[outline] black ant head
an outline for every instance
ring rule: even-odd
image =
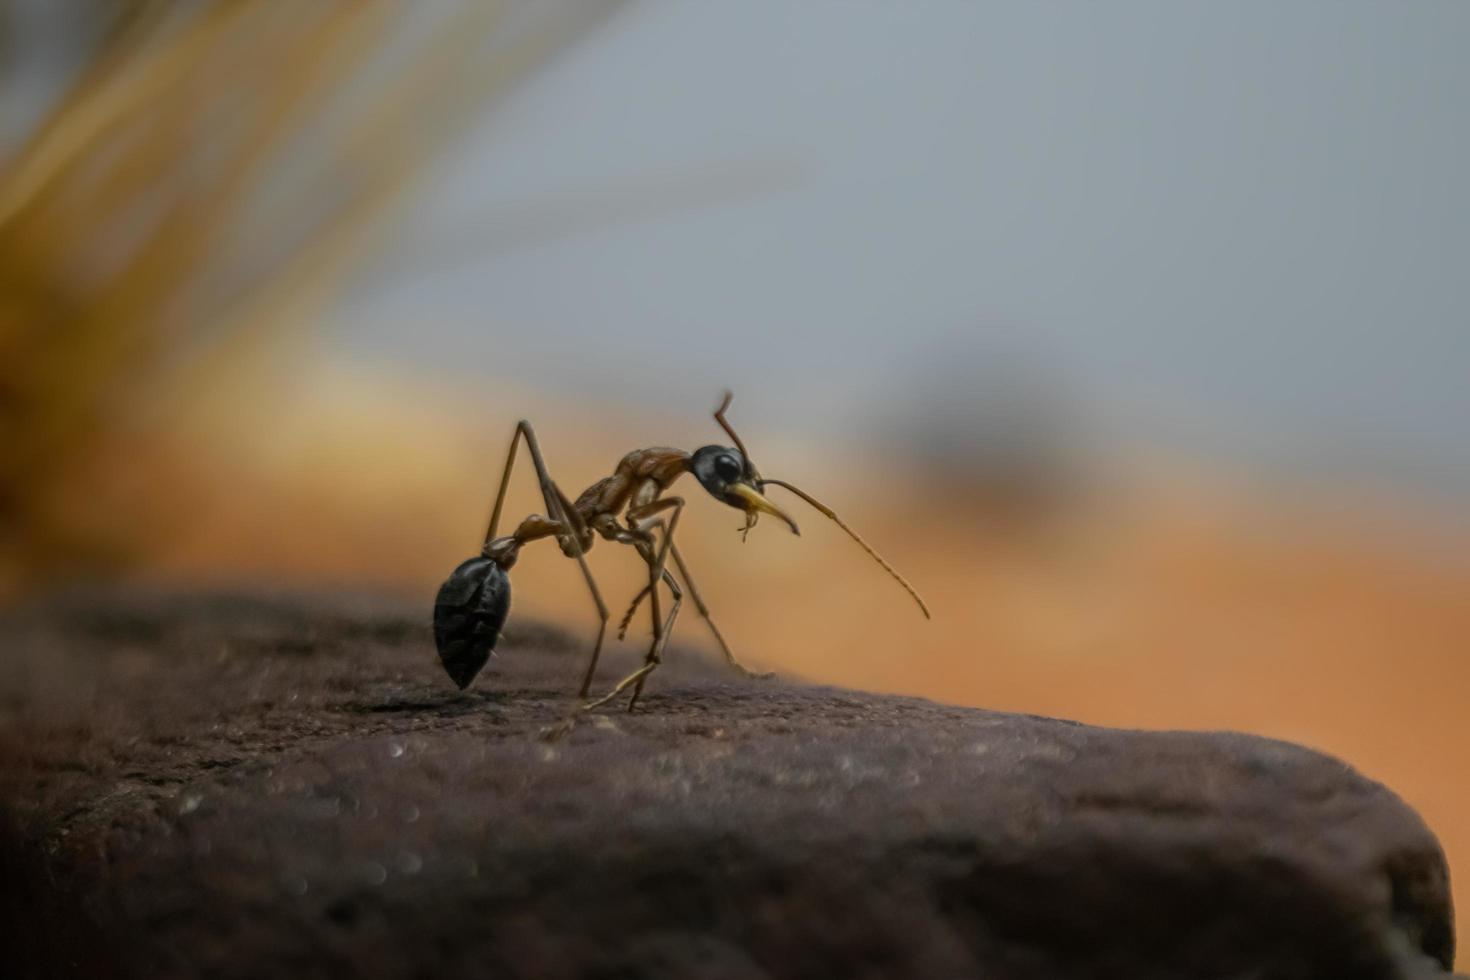
[[[691,469],[701,484],[711,496],[732,507],[743,510],[747,516],[747,529],[754,524],[756,516],[763,511],[784,521],[795,534],[801,534],[795,522],[761,493],[762,482],[752,463],[736,449],[715,445],[701,447],[691,455]]]
[[[745,459],[736,449],[715,445],[711,445],[700,448],[692,454],[691,469],[699,481],[710,494],[718,499],[724,499],[729,486],[747,476]]]

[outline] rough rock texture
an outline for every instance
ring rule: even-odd
[[[80,596],[9,615],[0,635],[0,972],[13,977],[662,977],[1334,978],[1443,977],[1453,950],[1446,867],[1437,841],[1403,802],[1339,762],[1294,746],[1237,734],[1136,733],[777,681],[737,681],[675,649],[638,714],[604,711],[552,744],[537,735],[567,709],[583,641],[512,618],[500,652],[469,692],[457,692],[438,666],[428,629],[429,608],[357,598],[112,596]],[[626,663],[611,658],[601,674],[609,682]]]

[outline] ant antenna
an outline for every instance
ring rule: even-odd
[[[734,442],[735,447],[741,454],[746,470],[746,476],[753,482],[759,484],[760,478],[750,455],[741,439],[724,415],[733,400],[733,392],[726,389],[721,403],[714,413],[714,418]]]
[[[851,537],[886,571],[904,588],[915,601],[927,619],[933,618],[925,602],[910,583],[877,552],[872,546],[847,524],[830,508],[799,488],[783,480],[761,478],[742,441],[725,416],[733,398],[733,393],[727,389],[714,415],[715,419],[730,437],[745,461],[748,478],[763,490],[766,485],[774,484],[791,491],[834,522]],[[749,517],[744,531],[747,535],[754,522]]]
[[[860,545],[869,555],[903,587],[915,601],[927,619],[933,619],[926,604],[911,584],[895,569],[866,541],[831,509],[801,489],[785,481],[776,479],[765,479],[760,481],[762,487],[773,484],[785,488],[801,498],[825,516],[831,519]]]

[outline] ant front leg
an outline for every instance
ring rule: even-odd
[[[705,621],[716,640],[728,665],[743,676],[754,679],[769,679],[775,676],[773,672],[764,672],[752,671],[737,660],[712,617],[687,566],[676,544],[671,544],[671,553],[699,614]]]
[[[651,602],[656,599],[657,583],[662,579],[668,584],[673,599],[668,620],[656,634],[648,656],[649,662],[654,666],[661,662],[663,649],[666,645],[676,617],[682,603],[683,594],[672,574],[667,569],[668,559],[673,545],[674,535],[685,501],[677,496],[654,501],[629,513],[628,520],[635,525],[664,510],[672,511],[667,519],[658,518],[648,530],[651,535],[654,526],[661,531],[662,542],[650,574]],[[637,681],[629,706],[630,713],[641,694],[646,681],[646,674]]]
[[[739,662],[722,634],[702,596],[677,543],[670,544],[670,554],[701,618],[705,621],[716,641],[728,666],[745,677],[765,680],[775,676],[773,672],[753,671]],[[640,604],[649,594],[650,588],[646,585],[634,598],[619,624],[618,638],[623,639]]]
[[[656,628],[654,642],[658,653],[649,652],[655,663],[661,663],[663,646],[667,643],[668,635],[671,630],[674,614],[682,604],[683,592],[673,574],[666,567],[661,574],[662,581],[669,587],[673,603],[668,623],[664,625],[661,639]],[[636,684],[628,709],[632,711],[643,691],[647,675],[645,674]],[[656,561],[651,544],[640,543],[639,550],[652,567]],[[667,534],[664,523],[661,519],[654,522],[648,530],[652,531],[655,527]],[[655,586],[651,585],[645,589],[652,591]]]
[[[637,609],[652,590],[650,585],[645,585],[634,597],[619,624],[618,637],[620,641],[624,639]]]
[[[635,525],[664,510],[673,511],[666,523],[662,518],[654,525],[662,531],[662,541],[657,550],[653,548],[654,537],[648,528],[648,537],[633,542],[650,567],[650,584],[652,603],[657,618],[657,599],[656,584],[662,580],[669,585],[673,600],[667,618],[661,622],[655,617],[653,639],[643,665],[619,682],[608,694],[584,706],[587,711],[611,701],[630,686],[637,685],[629,706],[630,712],[634,708],[647,677],[662,661],[662,654],[682,604],[682,591],[667,567],[673,537],[684,502],[682,498],[673,497],[654,501],[647,505],[630,511],[627,516],[630,523]]]

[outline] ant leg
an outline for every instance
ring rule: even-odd
[[[592,710],[613,700],[631,685],[638,685],[627,709],[631,712],[634,708],[646,678],[661,664],[663,648],[672,629],[682,603],[682,593],[676,592],[667,619],[662,623],[659,635],[654,639],[643,665],[623,679],[606,695],[583,706],[585,710]]]
[[[709,627],[721,650],[728,665],[744,676],[757,679],[769,679],[775,675],[770,672],[757,672],[745,667],[735,657],[712,617],[684,560],[676,544],[671,544],[671,551],[676,565],[690,593],[697,611]]]
[[[605,696],[584,706],[584,710],[590,710],[607,703],[631,685],[638,684],[640,692],[644,679],[661,663],[663,650],[670,635],[682,603],[682,592],[678,589],[666,567],[672,539],[684,502],[681,498],[673,497],[654,501],[646,507],[629,513],[628,518],[635,523],[663,510],[673,509],[666,526],[661,520],[659,524],[663,532],[662,543],[656,554],[645,542],[639,542],[639,553],[649,562],[651,584],[663,580],[670,581],[673,600],[667,619],[662,622],[655,620],[655,633],[643,666],[623,679]],[[656,588],[651,594],[651,601],[656,610],[658,598]],[[636,703],[637,694],[630,703],[630,711]]]
[[[633,618],[642,601],[652,593],[652,585],[645,585],[633,598],[619,623],[617,638],[621,641],[625,639]],[[640,553],[646,562],[651,564],[656,560],[652,552],[640,548]],[[671,591],[676,587],[671,574],[666,569],[664,577],[665,584],[669,584]],[[639,547],[638,542],[633,542],[635,547]]]
[[[658,579],[653,574],[653,569],[658,560],[652,547],[656,542],[650,534],[654,527],[665,531],[665,523],[661,520],[645,529],[634,528],[623,531],[618,540],[634,546],[650,568],[650,583],[642,587],[632,600],[619,623],[618,639],[623,641],[641,601],[651,596],[656,608],[658,597],[656,586]],[[681,510],[684,502],[681,498],[670,497],[658,500],[632,511],[626,517],[635,524],[662,510],[671,509]],[[666,567],[662,576],[672,591],[677,591],[677,586]],[[657,635],[659,628],[659,617],[655,611],[652,631]]]
[[[528,421],[522,419],[516,426],[509,449],[485,538],[487,543],[496,537],[506,495],[521,439],[526,438],[529,444],[534,444],[534,434]],[[538,472],[544,467],[538,467]]]
[[[584,705],[582,710],[587,711],[593,710],[606,704],[613,700],[629,686],[643,679],[659,665],[655,662],[651,662],[644,665],[620,681],[604,696]]]
[[[664,634],[663,623],[660,611],[660,598],[657,588],[657,583],[662,576],[656,568],[657,562],[650,544],[642,544],[637,549],[648,565],[649,575],[648,593],[650,606],[652,638],[649,651],[645,658],[645,665],[654,659],[654,653],[661,645],[661,640]],[[676,595],[672,598],[674,605],[671,613],[676,611],[680,597]],[[636,693],[630,705],[630,711],[637,698]],[[639,692],[642,687],[641,678],[639,684]]]
[[[667,568],[668,559],[673,543],[673,537],[684,503],[682,498],[675,497],[653,502],[627,515],[634,524],[665,508],[672,511],[666,523],[663,519],[656,520],[655,525],[662,533],[662,542],[655,562],[651,563],[650,602],[657,609],[657,584],[660,579],[665,580],[670,589],[673,601],[669,619],[661,632],[657,630],[647,659],[655,664],[661,662],[662,652],[671,631],[674,619],[682,602],[683,594],[676,581]],[[632,711],[641,695],[646,679],[646,674],[637,681],[628,711]]]
[[[650,593],[652,587],[645,585],[633,599],[619,624],[618,639],[623,640],[639,605]]]
[[[573,505],[556,484],[551,483],[564,524],[569,521],[571,526],[570,540],[578,563],[593,597],[600,618],[597,638],[579,689],[579,698],[585,698],[590,688],[598,662],[609,616],[609,612],[601,596],[585,558],[584,540],[590,540],[585,523]]]
[[[671,555],[700,615],[705,621],[716,640],[728,665],[743,675],[755,679],[770,679],[774,673],[752,671],[737,660],[714,620],[676,543],[671,544]],[[624,637],[638,606],[650,591],[646,585],[633,599],[619,626],[619,640]]]
[[[673,610],[677,610],[682,603],[683,592],[673,574],[666,567],[662,573],[662,579],[669,589],[673,600]],[[649,653],[660,662],[663,647],[667,641],[667,636],[674,620],[672,610],[670,619],[664,627],[662,643],[656,639],[658,653]],[[642,693],[646,679],[647,675],[639,679],[629,704],[628,711],[632,711]],[[651,549],[641,548],[639,553],[645,553],[645,560],[653,561],[654,557]],[[661,519],[654,524],[667,535],[667,530]]]
[[[586,697],[598,662],[608,620],[610,616],[587,562],[583,545],[586,529],[580,515],[549,476],[537,439],[529,422],[521,419],[516,427],[491,518],[486,541],[493,539],[497,530],[519,441],[524,439],[531,456],[548,515],[566,529],[574,554],[599,615],[598,631],[580,689],[579,697]]]
[[[583,711],[589,711],[605,705],[613,700],[631,685],[637,685],[628,710],[632,711],[646,679],[662,662],[662,651],[664,642],[671,631],[681,606],[682,594],[675,592],[667,620],[662,623],[659,635],[655,638],[643,665],[618,682],[607,694],[583,706]],[[665,573],[667,582],[672,578]]]

